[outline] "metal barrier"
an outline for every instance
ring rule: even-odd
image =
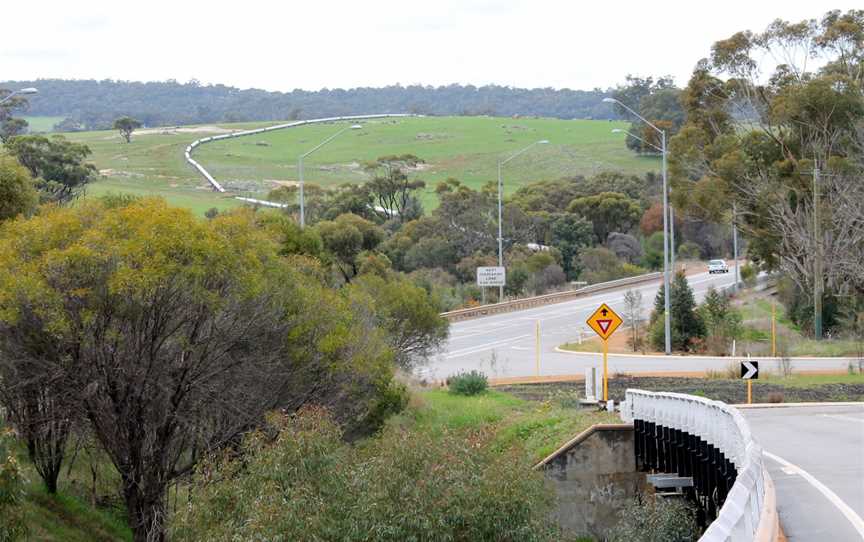
[[[385,118],[420,117],[424,115],[410,114],[389,114],[377,114],[333,117],[298,121],[256,129],[239,131],[221,135],[202,138],[195,141],[186,147],[184,156],[187,162],[195,168],[217,192],[225,193],[226,189],[198,162],[192,158],[192,153],[198,146],[210,142],[246,136],[311,124],[315,124]],[[257,204],[272,207],[281,207],[284,205],[264,200],[255,200],[248,198],[235,197],[239,200],[251,201]]]
[[[452,322],[478,317],[514,311],[566,301],[588,294],[616,288],[661,279],[662,272],[656,272],[587,286],[579,289],[514,300],[493,304],[467,308],[441,313],[440,316]]]
[[[764,538],[761,534],[772,529],[765,518],[771,516],[762,509],[766,502],[766,487],[771,484],[763,465],[762,450],[752,437],[749,426],[738,410],[724,403],[690,395],[628,389],[620,410],[622,420],[634,424],[637,468],[646,471],[669,473],[692,478],[693,498],[699,508],[700,522],[708,525],[700,541],[707,542],[748,542]]]

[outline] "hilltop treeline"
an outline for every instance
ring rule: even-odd
[[[186,83],[173,81],[153,82],[41,79],[33,81],[16,81],[0,82],[0,88],[38,87],[40,94],[30,100],[29,115],[67,117],[85,129],[107,129],[118,116],[130,115],[150,126],[240,121],[257,121],[311,118],[369,113],[406,112],[433,115],[515,115],[589,119],[609,119],[616,113],[601,100],[613,90],[523,89],[491,85],[482,87],[453,85],[435,87],[416,85],[408,86],[394,85],[381,88],[325,89],[314,91],[271,92],[258,89],[240,89],[223,85],[203,85],[194,80]]]

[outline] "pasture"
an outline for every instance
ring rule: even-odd
[[[622,134],[611,134],[612,128],[626,128],[626,123],[604,121],[481,117],[429,117],[365,121],[360,130],[349,130],[305,160],[305,182],[327,186],[368,180],[363,164],[380,156],[411,153],[427,162],[409,174],[427,181],[423,201],[428,208],[437,205],[433,187],[450,176],[476,188],[497,178],[497,161],[535,141],[549,139],[549,145],[539,145],[507,164],[504,174],[505,193],[511,193],[527,183],[576,175],[590,175],[607,169],[637,174],[659,169],[659,159],[649,156],[638,157],[624,147]],[[109,192],[162,195],[174,204],[190,207],[201,214],[210,207],[225,208],[238,204],[229,197],[212,192],[204,181],[183,161],[183,148],[197,138],[274,123],[247,123],[200,127],[157,128],[135,132],[131,145],[123,143],[116,131],[70,133],[69,138],[88,144],[93,151],[92,160],[102,173],[102,178],[88,188],[88,194],[99,195]],[[233,195],[262,197],[278,185],[297,181],[297,157],[344,127],[345,123],[305,126],[206,144],[198,148],[194,155]]]

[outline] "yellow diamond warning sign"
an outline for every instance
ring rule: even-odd
[[[609,306],[604,303],[588,318],[587,323],[602,339],[607,340],[623,322],[620,316],[612,310]]]

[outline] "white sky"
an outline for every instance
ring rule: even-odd
[[[818,0],[725,0],[721,2],[678,1],[474,0],[292,0],[272,1],[250,0],[10,0],[3,2],[0,47],[0,80],[27,80],[39,78],[115,79],[152,81],[170,78],[285,91],[296,88],[311,89],[404,84],[498,84],[522,87],[603,88],[623,82],[625,75],[671,75],[683,86],[696,62],[709,54],[711,43],[744,29],[760,31],[776,17],[794,21],[819,17],[829,9],[861,8],[860,1],[837,1],[827,6]]]

